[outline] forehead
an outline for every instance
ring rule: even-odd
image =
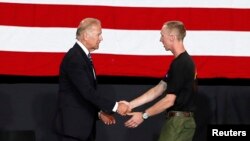
[[[163,27],[162,25],[161,33],[163,34],[167,33],[167,30],[165,24]]]

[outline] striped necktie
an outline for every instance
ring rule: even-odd
[[[92,58],[90,53],[89,52],[88,57],[90,61],[92,66],[93,66],[93,63]]]
[[[93,70],[93,74],[95,79],[96,79],[95,69],[94,68],[92,58],[90,53],[89,52],[88,57],[89,59]]]

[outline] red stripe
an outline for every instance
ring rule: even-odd
[[[77,27],[80,20],[86,17],[95,17],[101,20],[104,28],[119,29],[154,30],[159,30],[164,22],[168,20],[182,20],[186,25],[188,30],[221,30],[244,31],[250,31],[250,9],[215,8],[150,8],[128,7],[95,6],[66,5],[57,5],[35,4],[22,4],[4,3],[0,3],[0,25],[26,26],[33,27]]]
[[[18,75],[31,76],[53,76],[58,75],[59,69],[59,65],[64,54],[65,53],[38,53],[18,52],[8,52],[0,51],[0,61],[1,59],[0,66],[0,74]]]
[[[120,76],[151,77],[160,78],[164,76],[169,67],[170,63],[173,58],[172,56],[141,56],[119,55],[93,54],[93,58],[96,70],[98,75],[111,76]],[[58,76],[59,67],[61,60],[65,53],[38,53],[16,52],[0,52],[0,74],[14,75],[31,76]],[[211,56],[193,56],[197,67],[198,74],[198,78],[250,78],[250,67],[247,67],[250,61],[250,57],[233,57]]]

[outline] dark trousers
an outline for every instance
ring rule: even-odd
[[[91,137],[85,140],[81,140],[73,137],[65,136],[58,135],[58,137],[59,141],[95,141],[94,137]]]
[[[58,141],[82,141],[80,140],[72,138],[64,137],[63,137]]]

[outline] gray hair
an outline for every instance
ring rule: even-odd
[[[99,20],[95,18],[86,18],[82,20],[79,25],[76,32],[76,36],[77,40],[78,38],[81,34],[82,32],[86,32],[87,30],[92,29],[90,28],[94,25],[101,25],[101,24],[100,20]]]

